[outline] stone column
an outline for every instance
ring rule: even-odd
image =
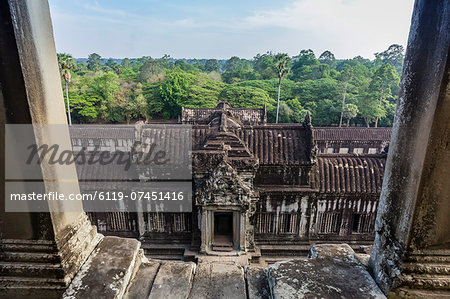
[[[239,247],[237,247],[237,251],[238,250],[245,252],[247,251],[246,244],[246,216],[247,212],[245,211],[241,211],[241,212],[237,214],[238,223],[239,233]]]
[[[200,252],[202,253],[206,253],[206,252],[209,248],[209,241],[208,234],[210,233],[208,230],[208,211],[203,207],[202,206],[201,217],[201,243]]]
[[[255,251],[254,236],[254,225],[251,223],[250,218],[250,209],[245,212],[245,225],[246,227],[245,232],[246,232],[245,236],[246,241],[245,243],[246,251],[249,252],[253,252]]]
[[[63,97],[49,10],[47,1],[21,0],[0,0],[0,92],[1,145],[5,143],[4,124],[67,124]],[[79,205],[78,212],[64,213],[57,212],[47,213],[5,213],[5,195],[3,187],[0,196],[0,244],[1,248],[0,285],[0,295],[8,297],[58,298],[96,245],[99,239],[95,227],[91,226],[87,217]],[[42,165],[40,169],[43,178],[55,177],[64,172],[74,183],[69,187],[58,180],[40,182],[42,189],[46,192],[79,193],[75,165]],[[35,135],[36,144],[59,144],[61,150],[72,150],[68,128],[62,135],[52,136],[47,130]],[[5,187],[5,148],[1,146],[0,153],[2,183]],[[71,211],[78,204],[71,202]],[[57,202],[60,207],[66,204]]]
[[[145,235],[146,231],[146,225],[144,219],[144,213],[147,213],[145,212],[137,212],[137,218],[138,224],[137,222],[139,234],[139,238],[141,238]]]
[[[401,84],[401,88],[392,135],[376,222],[376,237],[370,261],[370,267],[377,282],[386,294],[405,296],[412,295],[426,297],[432,292],[450,291],[450,145],[450,101],[448,79],[449,72],[450,16],[450,2],[443,0],[439,1],[417,0],[415,3]]]

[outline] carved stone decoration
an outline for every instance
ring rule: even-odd
[[[246,245],[246,249],[249,251],[253,251],[255,250],[254,237],[254,227],[251,223],[250,225],[250,219],[247,215],[247,221],[245,237]]]
[[[244,210],[248,209],[250,202],[250,198],[254,197],[254,192],[250,188],[246,187],[236,170],[225,160],[223,160],[206,179],[196,191],[196,205],[237,206],[241,206]]]

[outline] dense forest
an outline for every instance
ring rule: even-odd
[[[70,54],[60,53],[58,57],[64,91],[70,105],[71,116],[73,123],[129,123],[136,120],[167,119],[175,119],[181,114],[181,107],[215,107],[219,101],[229,102],[233,107],[262,108],[266,103],[269,122],[275,122],[277,102],[279,97],[279,122],[301,122],[308,110],[311,115],[314,126],[392,126],[399,86],[399,79],[403,64],[403,47],[399,45],[392,45],[385,51],[375,54],[375,60],[369,60],[359,56],[352,59],[337,60],[330,51],[323,52],[318,58],[312,50],[301,50],[298,56],[290,57],[286,54],[265,53],[256,55],[252,60],[233,57],[227,60],[205,59],[174,59],[167,55],[158,59],[147,57],[132,59],[104,59],[96,53],[90,54],[87,59],[74,59]]]

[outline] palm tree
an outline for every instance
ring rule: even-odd
[[[72,125],[71,120],[70,109],[68,93],[68,83],[70,83],[71,77],[70,69],[75,69],[76,65],[75,59],[69,54],[65,53],[57,53],[59,68],[61,75],[64,80],[65,84],[65,90],[67,103],[67,107],[68,121],[70,126]]]
[[[274,60],[275,64],[274,66],[279,80],[278,85],[277,107],[276,114],[276,123],[278,123],[279,113],[280,100],[281,84],[282,78],[284,78],[289,72],[289,67],[291,60],[291,58],[285,53],[280,53],[275,55]]]

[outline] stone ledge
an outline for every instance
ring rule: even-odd
[[[167,298],[187,298],[190,290],[195,269],[195,264],[191,262],[187,263],[183,262],[166,262],[160,266],[153,283],[149,297],[149,299]]]
[[[129,299],[133,299],[148,298],[155,278],[158,272],[161,263],[154,261],[144,261],[140,264],[139,268],[130,282],[126,292],[123,298]]]
[[[268,285],[267,278],[267,274],[265,268],[261,267],[249,266],[246,269],[246,278],[248,297],[249,299],[270,298],[270,289]]]
[[[65,292],[62,298],[68,298],[72,299],[79,298],[120,298],[123,294],[129,282],[137,260],[140,246],[140,242],[134,239],[121,238],[115,237],[105,237],[83,265]]]
[[[193,299],[222,298],[227,298],[246,299],[246,288],[243,268],[236,265],[212,263],[200,263],[197,267],[191,291],[188,297]]]
[[[319,298],[385,298],[384,294],[380,290],[362,263],[356,258],[353,250],[346,244],[339,245],[333,244],[320,244],[312,247],[309,256],[310,258],[305,261],[295,260],[276,263],[268,267],[267,273],[269,285],[272,291],[273,298],[299,298],[311,296]]]

